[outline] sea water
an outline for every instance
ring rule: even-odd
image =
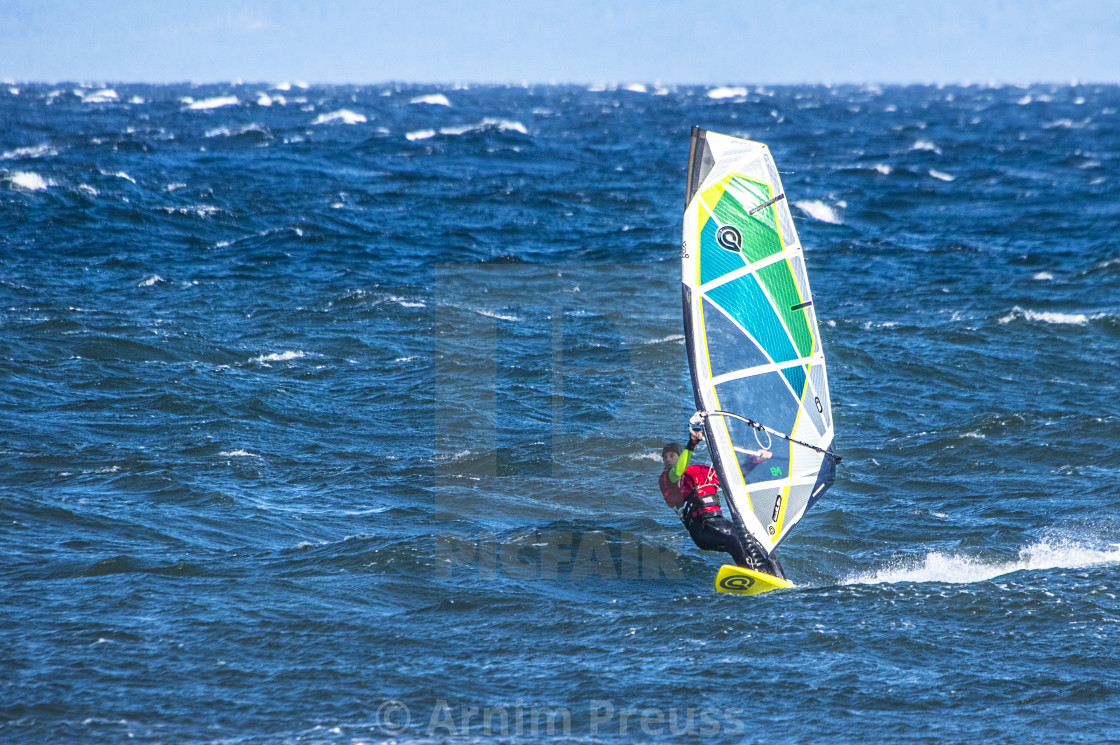
[[[15,743],[709,742],[714,743],[1093,743],[1120,740],[1120,113],[1120,87],[1093,85],[1007,87],[500,87],[235,85],[173,86],[5,83],[0,95],[0,741]],[[771,145],[805,250],[830,374],[840,467],[835,485],[778,550],[796,589],[752,598],[715,594],[712,579],[724,556],[696,550],[656,489],[661,445],[682,439],[693,407],[681,321],[679,247],[689,129],[693,124]]]

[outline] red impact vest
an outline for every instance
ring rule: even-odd
[[[686,526],[695,521],[711,517],[721,517],[722,513],[716,494],[719,483],[718,473],[710,466],[695,464],[687,467],[676,485],[669,480],[667,471],[661,474],[660,485],[665,501],[677,511]]]

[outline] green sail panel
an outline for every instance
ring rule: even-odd
[[[800,357],[807,357],[812,354],[814,346],[814,335],[809,323],[808,316],[804,308],[793,309],[803,302],[802,298],[788,262],[783,261],[758,269],[757,275],[770,296],[773,300],[780,316],[796,346]]]
[[[750,212],[770,199],[772,191],[769,185],[734,175],[707,190],[700,198],[706,206],[715,201],[710,214],[703,217],[700,233],[700,280],[702,284],[716,279],[749,263],[755,262],[782,251],[783,245],[774,217],[775,211],[772,205],[751,216]],[[742,237],[740,252],[721,247],[716,239],[718,229],[724,226],[734,226]]]

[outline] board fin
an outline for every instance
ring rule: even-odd
[[[777,589],[792,588],[793,584],[787,580],[772,575],[735,565],[722,565],[715,578],[715,588],[717,592],[744,595],[756,595]]]

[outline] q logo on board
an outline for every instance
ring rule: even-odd
[[[719,246],[729,251],[737,252],[741,252],[742,240],[742,234],[736,227],[728,225],[719,228],[716,234],[716,240]]]
[[[756,582],[752,577],[741,575],[725,576],[720,582],[720,588],[728,590],[745,590],[750,588]]]

